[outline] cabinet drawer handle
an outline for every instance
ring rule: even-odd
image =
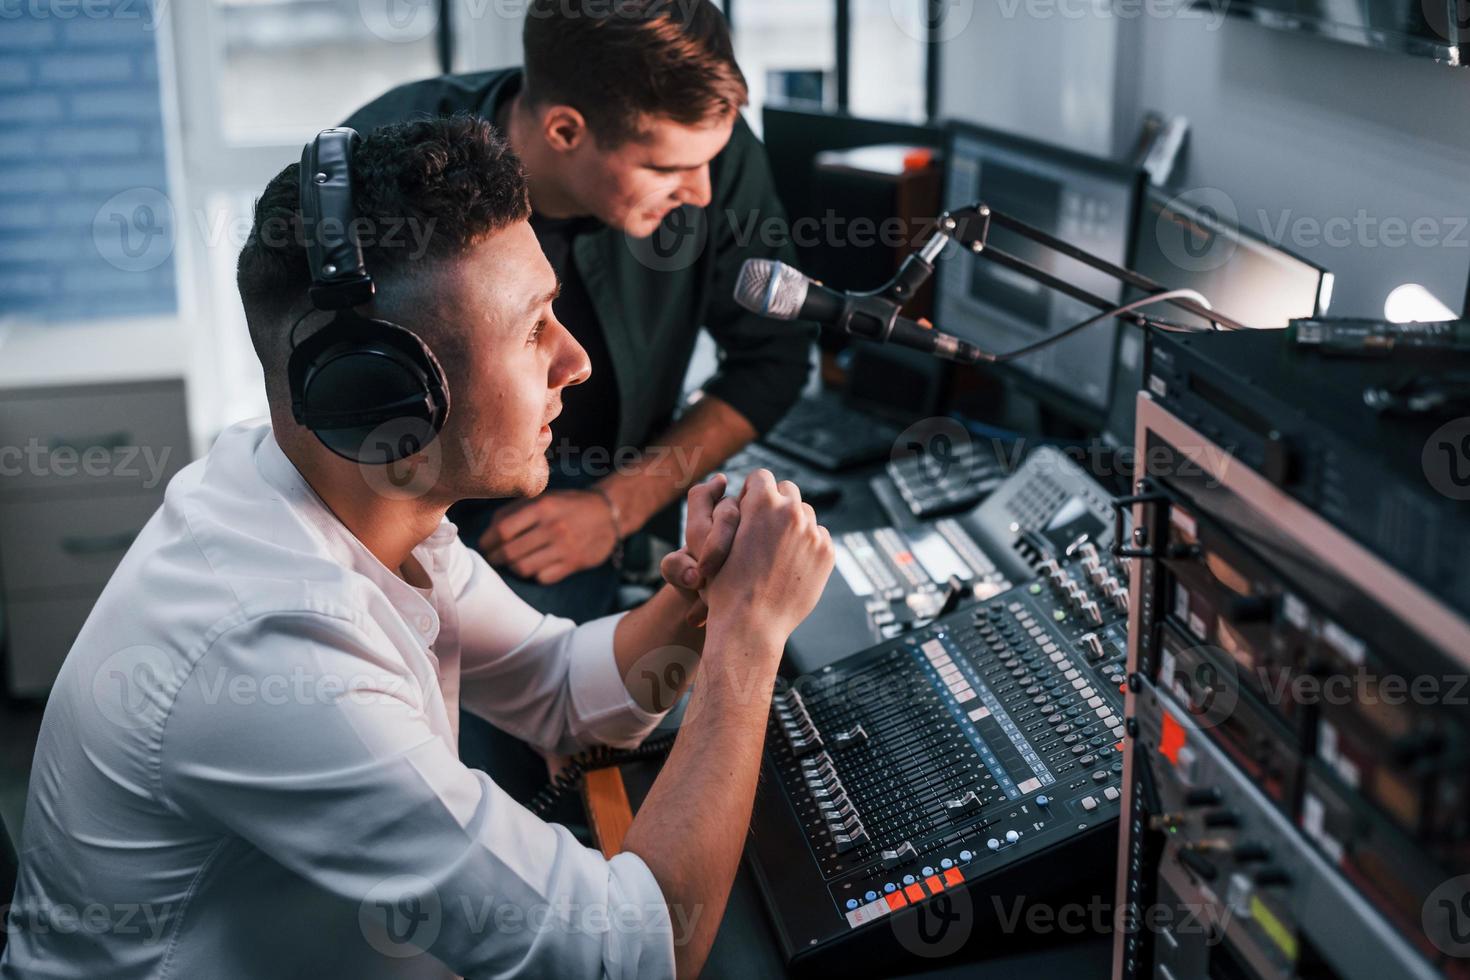
[[[89,556],[124,551],[132,544],[141,529],[106,535],[84,536],[68,536],[61,539],[62,549],[68,554],[78,556]]]

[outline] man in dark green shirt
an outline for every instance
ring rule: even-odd
[[[764,320],[739,308],[731,297],[741,265],[750,257],[794,258],[782,235],[784,214],[774,192],[763,148],[739,114],[747,95],[723,16],[706,0],[533,0],[524,27],[525,68],[435,78],[394,89],[354,114],[347,124],[361,131],[415,116],[468,112],[487,117],[506,133],[528,171],[535,231],[563,285],[554,314],[590,353],[593,380],[568,394],[563,415],[553,426],[551,490],[536,499],[502,507],[464,505],[453,515],[464,534],[536,607],[582,620],[606,613],[614,603],[622,542],[677,503],[691,485],[777,421],[793,405],[806,380],[814,327]],[[683,383],[699,328],[706,327],[719,347],[719,368],[690,409],[678,414]]]

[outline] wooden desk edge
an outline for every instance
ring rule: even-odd
[[[583,781],[583,799],[589,818],[590,827],[604,856],[610,858],[622,851],[624,840],[632,822],[633,815],[620,769],[616,766],[587,772]]]

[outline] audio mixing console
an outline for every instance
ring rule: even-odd
[[[1087,838],[1115,835],[1124,730],[1121,713],[1126,643],[1126,585],[1112,556],[1085,542],[1064,562],[1041,560],[1042,577],[794,681],[775,696],[753,826],[752,861],[789,962],[867,966],[895,923],[939,894],[981,886],[989,896],[997,874]],[[1093,850],[1111,853],[1114,844],[1094,840]]]

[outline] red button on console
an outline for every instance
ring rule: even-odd
[[[932,875],[923,880],[932,893],[936,894],[944,890],[944,884],[937,875]]]

